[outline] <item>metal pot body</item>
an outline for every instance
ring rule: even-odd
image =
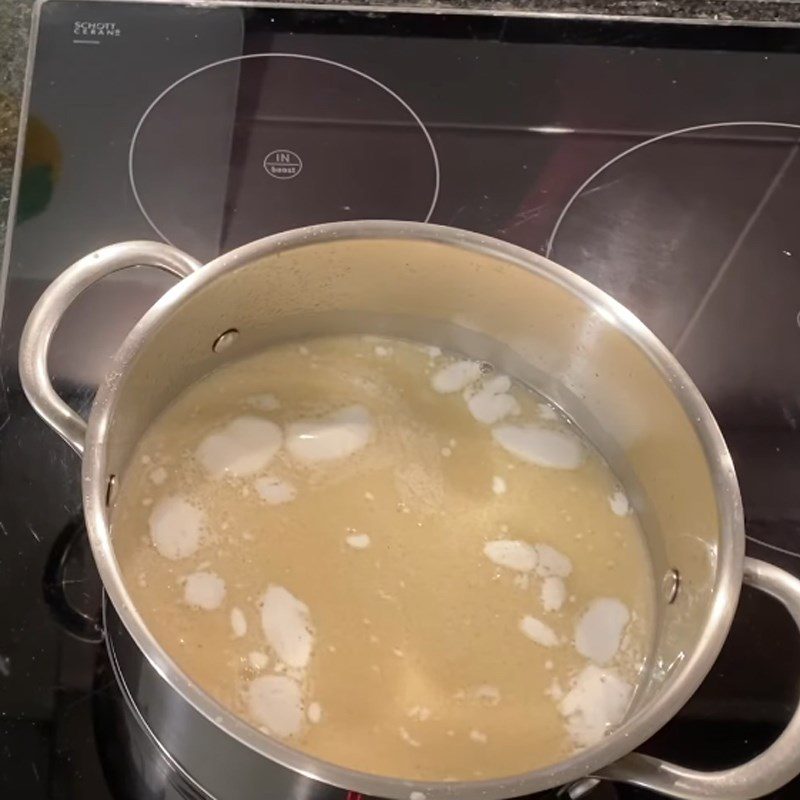
[[[159,675],[133,640],[111,605],[107,603],[104,612],[104,626],[109,657],[115,676],[134,718],[162,752],[168,763],[181,774],[185,782],[216,800],[345,800],[346,792],[278,764],[223,733]]]
[[[596,775],[649,786],[677,797],[751,798],[780,786],[800,771],[800,716],[795,716],[776,744],[748,764],[720,772],[700,773],[630,753],[684,705],[711,667],[728,632],[743,578],[777,596],[800,621],[800,583],[777,568],[744,558],[744,530],[740,497],[730,455],[707,405],[676,360],[633,314],[591,284],[546,259],[502,242],[450,228],[403,222],[359,222],[322,225],[269,237],[246,245],[203,266],[168,245],[134,241],[104,248],[72,265],[50,286],[32,312],[23,335],[19,360],[23,387],[37,411],[83,455],[83,496],[88,531],[97,566],[121,626],[107,631],[125,686],[153,734],[192,777],[218,797],[308,797],[327,784],[385,798],[447,798],[493,800],[529,794]],[[261,733],[218,704],[183,674],[147,629],[122,582],[110,531],[115,485],[123,480],[134,449],[150,422],[190,384],[226,362],[248,356],[278,342],[335,333],[378,333],[433,344],[485,360],[537,389],[567,413],[597,447],[622,481],[643,525],[660,592],[655,645],[648,675],[625,722],[597,745],[551,767],[498,779],[458,783],[413,782],[356,772],[321,761]],[[87,425],[55,395],[47,375],[47,350],[62,312],[85,287],[107,273],[136,264],[150,264],[184,278],[149,310],[124,341],[96,397]]]

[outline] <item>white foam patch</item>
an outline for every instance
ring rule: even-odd
[[[414,739],[405,727],[401,726],[398,728],[401,739],[410,746],[417,748],[421,746],[421,744],[418,740]]]
[[[366,446],[372,437],[374,426],[368,410],[360,405],[353,405],[341,409],[322,418],[298,421],[288,425],[286,433],[286,447],[290,454],[297,460],[304,463],[313,463],[340,459],[351,455]]]
[[[242,477],[254,474],[265,468],[272,460],[280,448],[282,441],[282,433],[278,425],[261,417],[251,416],[241,416],[205,437],[196,450],[196,456],[208,473],[216,479],[225,476]]]
[[[192,607],[210,611],[219,608],[224,600],[226,592],[225,581],[214,572],[198,571],[187,576],[184,585],[184,601]]]
[[[426,796],[425,793],[418,791],[412,791],[409,796],[409,800],[426,800]]]
[[[548,544],[536,544],[537,558],[537,564],[536,568],[537,574],[541,577],[555,576],[565,578],[571,574],[573,567],[571,560],[567,556]]]
[[[315,701],[310,704],[307,711],[307,715],[309,720],[312,724],[318,724],[322,719],[322,709],[321,704]]]
[[[530,577],[528,573],[521,573],[513,576],[512,583],[513,581],[514,586],[523,591],[527,592],[530,587]]]
[[[297,491],[294,485],[288,481],[282,480],[272,476],[266,476],[255,479],[254,487],[259,496],[270,505],[278,505],[288,503],[295,499]]]
[[[541,427],[532,424],[518,425],[503,424],[492,429],[493,439],[510,454],[527,463],[543,467],[557,469],[576,469],[584,462],[586,455],[584,447],[576,437],[564,432]]]
[[[300,685],[290,677],[285,675],[267,675],[255,678],[249,685],[246,692],[246,704],[252,719],[278,737],[284,738],[293,736],[300,732],[303,726],[304,718],[303,697]]]
[[[271,411],[279,409],[281,407],[281,403],[275,395],[267,393],[256,395],[248,399],[249,405],[263,411]]]
[[[541,403],[537,406],[540,419],[550,421],[554,421],[558,419],[558,414],[552,406],[546,403]]]
[[[559,711],[564,716],[567,730],[574,744],[578,747],[588,747],[600,741],[609,728],[620,723],[624,717],[630,702],[632,693],[632,686],[610,670],[605,670],[591,663],[583,669],[572,683],[570,690],[559,702]]]
[[[381,345],[376,345],[374,348],[375,355],[379,358],[386,358],[390,357],[393,353],[393,348]]]
[[[518,401],[509,392],[512,383],[507,376],[497,375],[484,381],[481,387],[476,391],[467,388],[464,393],[468,408],[471,414],[477,421],[489,425],[499,422],[509,416],[520,414],[521,409]]]
[[[351,534],[346,537],[346,542],[351,548],[359,550],[365,549],[370,546],[371,541],[368,534]]]
[[[238,607],[234,607],[230,613],[230,618],[231,626],[234,636],[238,638],[245,636],[247,632],[247,621],[243,611]]]
[[[544,647],[555,647],[559,642],[558,636],[552,628],[540,620],[530,615],[525,615],[521,620],[519,624],[519,630],[530,640]]]
[[[187,558],[196,552],[205,536],[206,530],[206,514],[181,496],[169,496],[159,501],[154,507],[149,517],[149,532],[153,543],[160,555],[172,560]]]
[[[548,612],[554,612],[561,609],[566,599],[567,594],[566,587],[562,578],[555,576],[549,576],[544,579],[541,586],[541,599],[544,610]]]
[[[598,664],[603,665],[611,661],[618,652],[624,631],[630,619],[630,613],[627,606],[617,598],[598,598],[593,600],[576,625],[575,634],[575,647],[580,654]]]
[[[162,485],[166,481],[167,477],[167,471],[163,466],[159,466],[150,472],[149,479],[156,485]]]
[[[424,722],[431,718],[431,711],[428,707],[422,706],[414,706],[407,711],[407,716],[418,721]]]
[[[629,501],[625,493],[620,490],[616,490],[609,498],[609,504],[612,511],[615,515],[622,517],[628,515],[630,512],[630,506]]]
[[[472,729],[469,734],[469,737],[471,741],[481,744],[485,744],[488,740],[487,735],[481,731],[474,729]]]
[[[498,705],[501,699],[501,695],[500,691],[496,686],[485,684],[476,688],[473,693],[476,699],[488,705],[493,706]]]
[[[304,669],[308,665],[314,645],[314,631],[310,618],[308,606],[299,600],[281,585],[270,585],[260,601],[261,623],[265,637],[278,658],[289,667]]]
[[[561,701],[565,695],[563,689],[557,678],[553,678],[549,686],[545,689],[544,694],[557,702]]]
[[[483,550],[485,556],[496,565],[517,571],[527,573],[535,569],[538,561],[537,549],[528,543],[517,540],[495,540],[485,544]]]
[[[251,667],[256,670],[261,670],[267,667],[269,663],[269,658],[266,653],[259,651],[251,651],[248,655],[248,662]]]
[[[446,365],[436,372],[431,379],[431,385],[436,392],[443,394],[458,392],[463,390],[481,377],[480,363],[470,360],[462,360]]]
[[[492,490],[495,495],[501,495],[506,493],[507,489],[507,484],[505,480],[502,476],[493,476],[492,481]]]

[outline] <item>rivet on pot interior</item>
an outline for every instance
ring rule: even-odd
[[[213,343],[212,350],[216,353],[222,352],[233,344],[238,337],[239,333],[238,329],[232,328],[225,331],[218,336]]]
[[[666,572],[662,581],[662,593],[667,604],[671,604],[675,602],[680,586],[680,574],[678,570],[673,568]]]
[[[117,485],[117,480],[116,476],[112,474],[108,478],[105,502],[108,508],[114,501],[116,495]]]

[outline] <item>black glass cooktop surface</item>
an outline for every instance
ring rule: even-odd
[[[546,254],[599,285],[638,314],[677,355],[708,399],[733,453],[744,496],[749,552],[800,574],[800,162],[800,32],[796,29],[517,17],[51,0],[41,6],[6,274],[0,370],[0,798],[29,800],[165,800],[201,796],[139,728],[115,683],[97,624],[102,591],[81,529],[79,459],[33,412],[21,393],[16,365],[20,329],[36,297],[66,265],[95,248],[121,239],[167,240],[202,259],[270,233],[319,221],[370,218],[425,220],[480,231]],[[740,763],[775,739],[798,701],[800,638],[778,604],[745,589],[728,644],[699,693],[645,750],[689,766],[712,769]],[[66,316],[55,340],[50,366],[60,392],[84,414],[110,355],[139,316],[170,283],[149,271],[128,271],[91,289]],[[594,795],[600,800],[654,797],[641,789],[603,784]],[[792,799],[800,793],[798,781],[773,796]]]

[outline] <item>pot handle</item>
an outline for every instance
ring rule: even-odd
[[[133,266],[152,266],[166,271],[181,278],[189,275],[201,267],[200,262],[170,245],[148,241],[130,241],[107,246],[85,256],[64,270],[45,290],[30,313],[21,336],[19,356],[19,370],[23,391],[36,411],[79,455],[83,454],[86,423],[53,389],[48,369],[48,356],[52,337],[64,313],[76,298],[93,283],[114,272]]]
[[[800,771],[800,707],[797,707],[783,732],[771,746],[748,762],[729,769],[708,772],[689,769],[638,753],[632,753],[595,774],[599,778],[637,785],[681,800],[752,800],[771,793],[791,781]],[[777,566],[752,558],[745,558],[743,582],[774,597],[786,607],[800,629],[800,580]]]

